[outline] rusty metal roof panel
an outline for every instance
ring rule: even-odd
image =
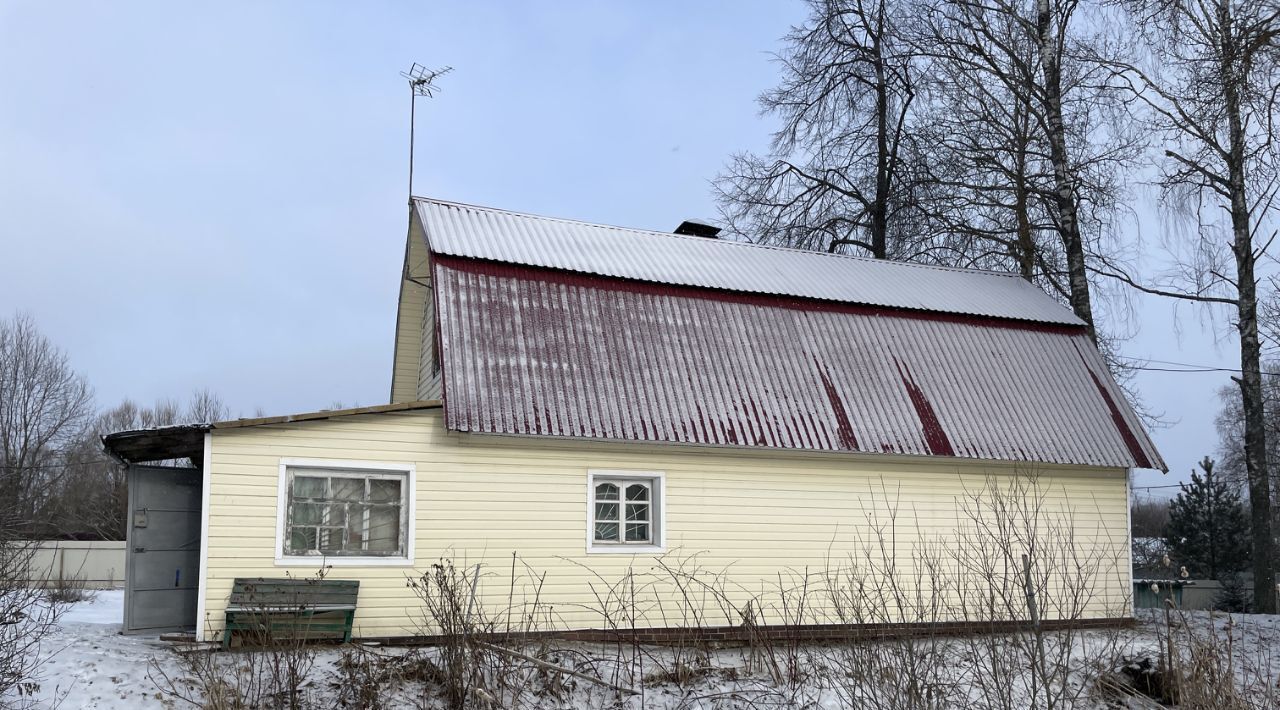
[[[939,456],[1113,467],[1165,468],[1163,462],[1081,327],[1017,323],[989,318],[922,313],[747,294],[727,294],[450,257],[436,257],[435,277],[447,425],[457,431],[711,445]]]
[[[1075,325],[1082,323],[1068,308],[1014,274],[945,268],[751,244],[711,238],[623,228],[530,215],[418,197],[414,202],[431,250],[435,253],[658,283],[920,310]]]

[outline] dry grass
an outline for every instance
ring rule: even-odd
[[[822,569],[782,570],[770,584],[750,590],[737,586],[731,569],[708,568],[697,555],[676,551],[609,578],[590,568],[590,603],[571,612],[592,614],[607,640],[570,643],[539,633],[568,625],[543,597],[544,575],[513,555],[506,570],[445,556],[406,584],[419,603],[419,633],[439,639],[433,647],[395,650],[348,646],[341,651],[324,705],[351,708],[399,706],[465,708],[633,707],[770,708],[833,705],[849,708],[1011,710],[1029,707],[1064,709],[1124,703],[1136,708],[1169,687],[1184,707],[1241,710],[1279,706],[1270,659],[1241,655],[1241,632],[1229,623],[1196,627],[1172,609],[1162,631],[1160,659],[1143,658],[1120,630],[1046,629],[1041,620],[1077,621],[1099,615],[1118,617],[1128,614],[1128,599],[1103,599],[1104,591],[1127,587],[1125,542],[1092,545],[1100,531],[1076,531],[1070,511],[1055,511],[1034,476],[991,479],[960,502],[964,524],[943,536],[918,528],[918,516],[892,502],[862,522],[867,533],[858,547],[829,553]],[[260,652],[194,655],[184,660],[180,682],[169,684],[171,696],[217,709],[321,707],[320,699],[303,681],[314,663],[314,647],[278,643]],[[847,624],[850,637],[819,645],[771,631],[808,624]],[[937,633],[938,624],[958,619],[999,624],[1021,622],[1015,631],[954,636]],[[907,623],[924,632],[867,639],[852,633],[861,625]],[[665,647],[642,645],[631,631],[648,627],[684,629]],[[744,643],[731,648],[706,641],[699,628],[736,627]],[[1126,675],[1124,668],[1144,666],[1162,671],[1160,688],[1138,687],[1144,672]]]
[[[44,657],[41,652],[41,644],[56,628],[57,622],[66,605],[52,595],[47,594],[28,578],[37,543],[15,538],[6,532],[6,526],[0,524],[0,707],[25,707],[34,703],[33,698],[40,689],[42,680],[40,672]]]
[[[61,577],[51,580],[45,591],[46,597],[49,601],[55,604],[68,604],[89,601],[95,598],[96,594],[87,588],[87,581],[80,576]]]
[[[171,698],[208,710],[246,710],[260,708],[274,710],[307,710],[325,705],[310,678],[318,653],[318,646],[307,641],[306,634],[274,629],[271,619],[278,612],[273,606],[250,610],[251,617],[261,620],[257,629],[238,632],[246,652],[224,653],[202,649],[181,651],[177,655],[178,671],[170,673],[159,662],[152,661],[151,677],[162,693]],[[310,580],[323,580],[328,569],[320,569]]]
[[[1259,645],[1248,642],[1243,629],[1231,615],[1209,613],[1207,623],[1169,604],[1163,612],[1163,623],[1159,630],[1160,644],[1158,667],[1154,676],[1159,679],[1157,699],[1191,710],[1257,710],[1280,707],[1280,667],[1270,652],[1252,653],[1241,649],[1257,649]]]

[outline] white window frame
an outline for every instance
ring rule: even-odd
[[[318,567],[322,566],[351,567],[377,566],[412,567],[415,561],[414,552],[416,532],[416,466],[411,463],[396,463],[392,462],[282,458],[279,463],[278,492],[275,549],[275,566]],[[406,534],[404,555],[393,556],[325,555],[286,555],[284,549],[288,516],[289,482],[290,469],[296,474],[312,468],[319,474],[326,472],[340,472],[384,474],[391,476],[404,476],[407,481],[402,495],[405,500]]]
[[[641,470],[589,469],[586,478],[586,552],[590,554],[658,554],[666,552],[666,490],[665,473],[661,471]],[[596,542],[595,537],[595,487],[598,483],[607,482],[644,482],[650,484],[651,528],[651,541],[647,543],[607,542]],[[620,517],[625,517],[621,511],[625,510],[625,488],[620,488]],[[619,531],[620,538],[625,537],[624,528]]]

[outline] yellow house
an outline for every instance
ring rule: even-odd
[[[110,452],[132,465],[127,630],[195,627],[200,638],[217,638],[235,578],[311,577],[360,580],[355,630],[363,638],[434,634],[421,589],[450,575],[465,585],[468,611],[502,629],[550,631],[644,629],[655,637],[695,628],[722,634],[761,628],[819,633],[864,624],[992,624],[1029,619],[1028,590],[1044,623],[1098,623],[1130,616],[1128,470],[1165,466],[1079,320],[1052,298],[1015,275],[897,263],[718,240],[713,228],[687,222],[671,234],[554,219],[428,199],[413,201],[399,301],[389,405],[117,433],[103,439]],[[194,469],[149,469],[144,462],[191,457]]]

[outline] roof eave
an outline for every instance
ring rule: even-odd
[[[271,417],[245,418],[208,423],[183,424],[145,429],[115,432],[101,437],[103,448],[117,460],[127,464],[182,458],[198,458],[202,455],[204,434],[214,430],[225,430],[299,422],[324,420],[359,415],[402,412],[441,408],[442,404],[439,399],[333,410],[324,410]]]

